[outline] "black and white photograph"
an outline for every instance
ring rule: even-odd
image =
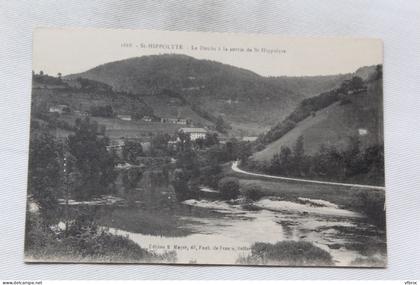
[[[53,28],[39,28],[34,31],[31,111],[24,262],[185,264],[254,266],[387,267],[387,256],[383,114],[383,45],[381,40],[365,38],[311,38],[245,34],[138,30]]]

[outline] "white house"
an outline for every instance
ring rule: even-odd
[[[364,136],[368,134],[368,130],[366,129],[360,128],[359,127],[358,132],[360,136]]]
[[[121,114],[116,116],[121,120],[127,121],[131,121],[132,120],[132,116],[130,115],[125,115]]]
[[[253,142],[257,140],[259,138],[256,136],[246,136],[242,138],[242,141],[249,142]]]
[[[200,138],[205,138],[207,131],[203,128],[180,128],[179,131],[180,132],[187,134],[190,136],[191,141],[194,141]]]
[[[170,118],[165,117],[161,118],[161,123],[178,124],[185,125],[189,123],[189,121],[188,119],[180,118]]]
[[[70,108],[66,105],[54,105],[49,108],[49,112],[54,113],[54,112],[57,113],[61,114],[65,113],[69,113],[70,112]]]
[[[152,122],[152,118],[149,116],[143,116],[142,120],[146,122]]]

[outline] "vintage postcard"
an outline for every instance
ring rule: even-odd
[[[382,69],[383,47],[381,40],[342,38],[292,38],[264,35],[128,30],[40,28],[34,31],[31,117],[25,248],[25,262],[135,263],[296,266],[385,267],[387,263],[385,209]]]

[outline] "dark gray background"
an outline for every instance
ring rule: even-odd
[[[1,191],[0,206],[0,279],[138,279],[142,278],[189,279],[195,278],[298,279],[420,279],[420,208],[420,134],[420,70],[420,4],[417,0],[409,1],[347,1],[322,0],[318,1],[166,1],[12,1],[0,0],[0,187]],[[385,130],[387,206],[389,265],[387,269],[285,268],[225,267],[117,265],[60,265],[56,264],[28,265],[23,263],[23,246],[31,84],[31,62],[32,30],[40,26],[63,27],[84,27],[150,29],[255,33],[264,33],[295,36],[343,36],[372,37],[384,39],[385,49],[384,77],[385,87]]]

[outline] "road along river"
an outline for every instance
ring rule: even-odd
[[[250,172],[242,170],[238,167],[238,161],[236,161],[232,163],[232,167],[231,167],[234,172],[260,177],[270,178],[288,181],[291,181],[300,182],[318,184],[327,185],[344,186],[361,188],[366,189],[371,189],[384,190],[385,188],[386,187],[369,185],[357,184],[351,184],[345,183],[331,182],[315,180],[302,179],[285,177],[280,176],[276,176],[264,174]]]

